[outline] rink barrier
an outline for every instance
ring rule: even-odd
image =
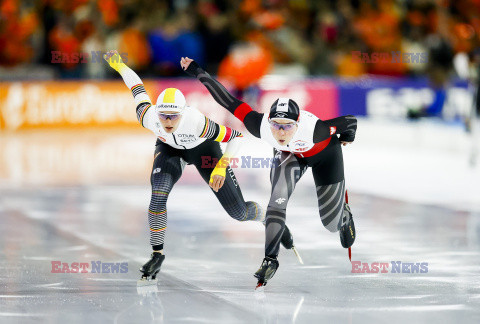
[[[0,83],[0,130],[14,131],[23,129],[89,127],[101,126],[110,127],[139,127],[136,117],[136,107],[131,93],[121,80],[114,81],[57,81]],[[257,104],[253,104],[253,108],[262,111],[268,111],[271,105],[278,97],[285,96],[294,98],[298,104],[324,118],[332,118],[338,115],[337,93],[333,82],[320,80],[304,80],[300,82],[277,83],[274,88],[265,83],[264,87],[270,87],[268,91],[261,90]],[[242,123],[214,101],[206,88],[198,80],[186,79],[144,80],[145,87],[153,104],[163,89],[169,87],[180,88],[186,98],[188,105],[195,107],[219,124],[225,124],[234,129],[243,129]]]
[[[138,127],[135,105],[131,93],[122,81],[118,79],[114,81],[72,81],[6,82],[0,83],[0,130],[16,131],[26,129],[45,128],[124,127]],[[268,112],[272,103],[279,97],[288,97],[293,99],[304,109],[311,112],[323,120],[349,114],[360,116],[399,118],[405,118],[408,110],[426,107],[433,102],[435,93],[425,78],[415,79],[375,77],[365,77],[353,79],[302,79],[298,80],[269,76],[259,82],[258,88],[249,89],[245,94],[246,101],[257,111]],[[164,88],[171,87],[179,88],[184,94],[189,105],[197,108],[212,120],[238,130],[244,130],[242,123],[215,102],[204,86],[196,80],[188,79],[144,80],[146,90],[154,105],[157,97]],[[472,92],[465,82],[455,81],[447,85],[447,94],[443,114],[446,119],[460,118],[467,115],[472,103]],[[249,98],[257,98],[253,102]]]

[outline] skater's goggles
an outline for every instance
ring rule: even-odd
[[[167,121],[165,120],[170,119],[172,121],[179,119],[182,115],[182,113],[158,113],[158,116],[160,120]]]
[[[284,124],[282,123],[278,123],[273,120],[269,120],[269,123],[272,128],[276,130],[284,129],[282,130],[287,131],[288,131],[294,128],[297,124],[297,122],[293,122]]]

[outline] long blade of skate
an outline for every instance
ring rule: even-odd
[[[295,246],[293,246],[292,249],[295,254],[297,258],[300,263],[301,264],[303,265],[304,263]]]
[[[351,262],[351,247],[349,247],[348,250],[348,254],[350,262]]]

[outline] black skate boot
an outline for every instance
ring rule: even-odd
[[[258,281],[257,285],[255,289],[259,289],[258,288],[266,285],[267,283],[274,275],[279,266],[279,263],[276,258],[266,257],[265,257],[263,261],[261,266],[254,275],[258,280]]]
[[[354,223],[352,216],[351,210],[348,204],[348,195],[346,191],[346,199],[342,219],[342,224],[340,230],[340,238],[342,246],[349,249],[349,257],[351,261],[351,247],[355,240],[356,235]]]
[[[282,246],[286,249],[292,249],[300,263],[303,264],[303,261],[298,252],[295,246],[293,241],[293,237],[288,227],[285,224],[285,228],[281,238],[281,242]]]
[[[151,253],[151,258],[146,264],[145,263],[139,271],[142,272],[142,276],[140,280],[138,280],[137,285],[139,286],[152,285],[152,284],[156,285],[157,283],[156,277],[165,258],[164,254],[156,252]]]

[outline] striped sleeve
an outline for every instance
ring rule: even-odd
[[[141,84],[137,84],[130,88],[131,92],[132,92],[135,102],[139,104],[148,101],[150,104],[150,99],[147,94],[145,89],[143,83],[139,83]]]
[[[131,90],[134,100],[137,105],[136,110],[137,118],[143,127],[149,128],[145,123],[145,119],[147,112],[152,111],[148,109],[152,106],[149,96],[146,91],[143,83],[137,74],[131,69],[127,66],[125,66],[119,72],[123,79],[127,87]]]
[[[144,83],[142,83],[134,85],[135,86],[131,87],[131,91],[133,95],[135,102],[138,103],[137,106],[136,110],[137,118],[140,123],[143,127],[148,128],[144,123],[144,119],[147,112],[151,106],[152,106],[143,84]]]
[[[205,117],[205,123],[201,133],[199,137],[213,140],[219,142],[229,142],[233,139],[237,137],[244,137],[241,133],[228,127],[218,124],[209,119],[210,118]]]
[[[146,91],[144,87],[143,83],[139,84],[137,84],[132,87],[131,90],[134,97],[134,98],[138,95],[142,93],[146,93]]]
[[[260,137],[260,126],[264,115],[253,110],[248,104],[237,99],[230,93],[227,90],[223,85],[205,71],[193,60],[185,72],[197,78],[207,89],[218,104],[225,108],[237,118],[242,121],[249,132],[256,137]]]
[[[143,102],[139,104],[136,109],[137,117],[138,120],[142,126],[148,128],[144,123],[144,119],[147,112],[151,106],[151,103],[149,102]]]

